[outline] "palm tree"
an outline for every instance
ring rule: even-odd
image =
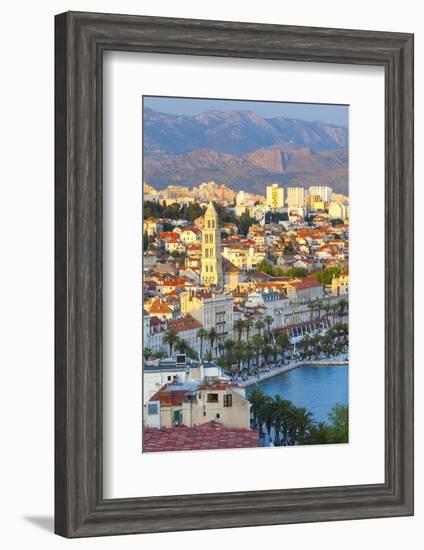
[[[249,341],[246,345],[245,352],[245,359],[247,363],[247,368],[250,369],[251,362],[255,356],[252,344]]]
[[[313,314],[316,308],[316,304],[315,301],[310,301],[307,306],[310,311],[311,315],[310,320],[312,324],[313,321]]]
[[[144,358],[147,360],[149,360],[152,356],[153,354],[151,349],[146,347],[146,348],[143,349]]]
[[[272,346],[271,351],[271,355],[273,358],[274,365],[276,363],[277,363],[278,358],[280,351],[280,350],[279,346],[275,344],[275,345]]]
[[[214,351],[214,344],[216,341],[218,337],[218,334],[215,328],[211,328],[208,332],[207,334],[207,338],[210,344],[211,352],[213,355]]]
[[[237,332],[238,340],[239,342],[241,339],[242,333],[245,327],[245,324],[243,320],[241,319],[239,319],[234,322],[234,330],[238,331]]]
[[[223,344],[224,348],[227,353],[231,353],[234,349],[236,345],[236,344],[233,340],[229,339],[227,339]]]
[[[264,360],[264,364],[267,365],[270,354],[271,356],[272,350],[272,346],[269,344],[267,343],[263,345],[262,349],[262,353]]]
[[[317,305],[318,319],[320,322],[321,318],[321,312],[323,309],[324,305],[322,300],[318,299],[317,299],[316,303]]]
[[[246,340],[249,341],[249,337],[251,326],[252,328],[253,323],[251,319],[246,319],[244,322],[244,326],[246,333]]]
[[[327,322],[329,319],[329,314],[332,309],[332,307],[329,303],[325,303],[322,308],[324,310]]]
[[[337,317],[338,308],[338,304],[332,304],[331,307],[332,313],[333,323],[335,323],[336,315]]]
[[[308,440],[308,444],[326,444],[330,442],[329,426],[323,422],[319,422],[316,426],[313,426],[310,430],[310,434]]]
[[[260,320],[256,321],[255,326],[256,330],[257,330],[259,335],[261,335],[261,331],[264,329],[265,325],[264,321]]]
[[[208,351],[206,352],[204,357],[206,362],[210,362],[209,363],[213,361],[213,356],[211,352],[212,351]]]
[[[282,332],[278,334],[276,338],[276,342],[280,349],[283,356],[286,351],[286,350],[290,348],[291,344],[290,338],[286,332]]]
[[[300,342],[299,345],[299,346],[303,351],[306,357],[308,354],[311,343],[311,339],[309,335],[307,333]]]
[[[202,361],[203,357],[203,343],[204,341],[207,337],[207,332],[204,328],[200,328],[197,332],[197,338],[201,339],[200,340],[200,358]]]
[[[315,356],[318,354],[318,351],[321,340],[321,336],[320,338],[319,334],[314,334],[311,338],[310,342],[311,344],[312,349]]]
[[[243,342],[237,342],[233,349],[234,357],[237,362],[237,365],[238,373],[240,373],[242,360],[243,361],[245,359],[246,355],[246,351],[247,345]]]
[[[188,348],[190,347],[184,339],[177,337],[179,338],[175,341],[174,346],[180,354],[187,354]]]
[[[256,360],[256,366],[259,370],[260,362],[260,356],[263,345],[263,341],[261,336],[259,335],[261,334],[255,334],[252,339],[253,348],[255,352]]]
[[[341,319],[343,318],[348,307],[348,303],[346,299],[342,298],[338,303],[338,311]]]
[[[274,320],[272,316],[266,315],[268,316],[265,316],[264,320],[263,320],[267,327],[268,334],[270,334],[270,329],[272,325]]]
[[[258,426],[259,423],[260,409],[266,401],[266,395],[262,391],[258,389],[254,389],[248,393],[247,397],[251,405],[251,410],[253,417],[255,426]]]
[[[176,332],[172,330],[170,330],[165,333],[163,340],[163,342],[169,346],[169,356],[172,357],[172,353],[173,349],[179,338]]]
[[[284,400],[278,394],[273,398],[272,409],[272,423],[275,431],[274,446],[280,446],[286,443],[286,439],[285,433],[287,429],[288,414],[292,405],[290,401]],[[281,438],[281,434],[283,437]]]
[[[302,443],[306,439],[309,434],[311,429],[314,425],[313,414],[312,412],[303,407],[299,407],[294,409],[294,415],[296,430],[296,437],[295,435],[296,442],[301,441]]]

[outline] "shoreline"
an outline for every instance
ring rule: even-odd
[[[237,382],[241,387],[246,388],[278,375],[283,374],[290,371],[303,366],[315,366],[319,367],[332,366],[347,366],[350,362],[347,360],[323,360],[319,361],[301,361],[278,368],[274,369],[270,371],[261,373],[257,375],[253,378],[243,381]]]

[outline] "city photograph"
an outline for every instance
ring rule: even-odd
[[[268,447],[268,448],[349,443],[349,134],[349,106],[340,105],[199,98],[143,96],[143,211],[142,232],[143,260],[142,449],[144,453]]]

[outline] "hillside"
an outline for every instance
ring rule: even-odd
[[[176,184],[197,185],[201,182],[213,180],[231,186],[235,189],[243,188],[248,191],[263,193],[264,185],[271,182],[297,185],[328,184],[341,192],[347,192],[348,159],[347,148],[348,137],[346,128],[322,123],[284,118],[265,119],[249,111],[222,112],[212,111],[191,117],[172,115],[145,109],[144,116],[144,179],[159,189],[172,183]]]

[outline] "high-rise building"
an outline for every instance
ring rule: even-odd
[[[315,211],[324,210],[325,205],[324,201],[321,196],[322,195],[316,194],[308,194],[305,199],[305,205],[311,210]]]
[[[266,205],[271,208],[284,208],[284,188],[280,188],[277,183],[266,187]]]
[[[347,208],[345,204],[341,204],[336,202],[332,202],[329,206],[329,214],[330,218],[335,219],[340,219],[344,220],[348,217],[347,214]]]
[[[332,198],[332,190],[330,187],[326,186],[313,186],[309,187],[309,194],[312,195],[319,195],[323,201],[327,203],[331,202]]]
[[[214,207],[212,202],[210,202],[204,216],[204,225],[202,233],[202,248],[201,271],[201,282],[206,285],[213,285],[219,288],[223,288],[223,276],[221,250],[221,242],[220,231],[218,223],[218,215]]]
[[[303,208],[305,201],[305,189],[302,187],[288,187],[287,190],[287,204],[288,208]]]

